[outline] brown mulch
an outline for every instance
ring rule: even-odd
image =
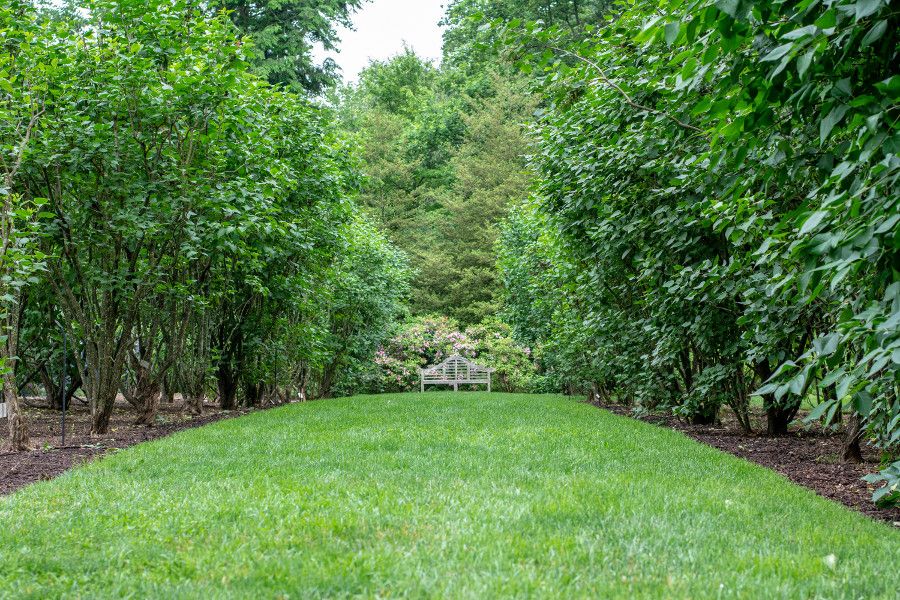
[[[33,482],[51,479],[69,469],[109,453],[143,442],[167,436],[179,431],[246,414],[251,410],[222,411],[215,405],[206,405],[202,416],[196,417],[182,414],[180,403],[162,404],[155,425],[151,427],[134,425],[137,415],[132,406],[122,401],[118,401],[112,415],[108,434],[90,437],[90,416],[88,408],[74,400],[66,415],[66,433],[65,446],[61,447],[60,411],[26,407],[32,450],[24,452],[0,452],[0,495],[5,495]],[[7,448],[9,434],[5,418],[0,424],[0,448]]]
[[[742,431],[730,414],[723,416],[723,422],[713,426],[691,425],[669,414],[635,415],[629,407],[618,405],[603,405],[599,407],[614,413],[678,430],[703,443],[776,471],[795,483],[806,487],[823,496],[876,519],[900,526],[900,508],[880,509],[871,501],[873,486],[861,480],[863,476],[880,470],[877,455],[871,448],[863,447],[864,463],[842,462],[842,435],[820,430],[807,430],[798,426],[793,427],[788,435],[771,437],[756,433],[748,434]],[[764,429],[763,414],[755,414],[754,431]]]

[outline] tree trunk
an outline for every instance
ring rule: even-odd
[[[3,378],[3,395],[7,410],[7,415],[9,431],[9,450],[15,452],[28,450],[30,441],[27,423],[20,404],[15,383],[14,375],[8,372]]]
[[[800,403],[799,399],[790,405],[786,406],[779,403],[773,394],[765,394],[763,398],[764,407],[766,411],[767,419],[767,434],[770,436],[788,434],[788,426],[796,414]],[[773,374],[768,358],[755,365],[755,370],[761,381],[764,383],[770,379]]]
[[[16,368],[21,311],[21,292],[4,290],[11,294],[14,299],[7,307],[6,321],[0,326],[0,335],[5,335],[5,339],[0,340],[0,366],[5,367],[5,371],[2,376],[3,397],[6,404],[9,434],[9,447],[11,451],[21,451],[29,449],[30,442],[27,421],[19,401],[16,380]],[[6,325],[5,332],[2,325]]]
[[[260,405],[263,396],[264,388],[264,384],[261,382],[257,382],[252,384],[248,383],[244,386],[244,391],[245,395],[244,402],[246,407],[255,407]]]
[[[137,364],[135,398],[139,411],[139,416],[135,423],[137,425],[153,426],[160,406],[161,387],[153,378],[146,364]]]
[[[107,433],[111,415],[120,386],[121,373],[111,364],[105,368],[97,366],[89,367],[83,379],[85,383],[83,387],[89,403],[91,415],[91,435],[99,435]]]
[[[187,394],[183,395],[182,410],[187,413],[196,416],[202,415],[203,410],[204,396],[202,395]]]
[[[599,387],[596,382],[590,382],[590,389],[587,398],[587,402],[591,404],[597,405],[601,405],[601,400],[599,391]]]
[[[63,394],[58,382],[54,381],[55,378],[51,376],[48,369],[45,366],[40,369],[39,374],[46,396],[48,407],[54,410],[62,410]]]
[[[858,413],[853,412],[849,418],[845,432],[844,437],[842,453],[842,459],[847,462],[861,463],[863,459],[860,444],[862,433],[861,420]]]
[[[743,432],[747,434],[752,434],[753,432],[749,411],[749,408],[746,401],[738,399],[729,405],[731,408]]]
[[[89,400],[92,424],[90,433],[92,436],[106,434],[108,430],[111,416],[118,390],[116,387],[107,387],[104,391],[93,398],[89,396]]]
[[[728,403],[744,433],[752,434],[752,426],[750,417],[749,392],[746,379],[743,370],[743,366],[738,366],[734,376],[728,388],[727,387],[730,400]]]
[[[46,392],[48,407],[57,410],[62,410],[63,395],[65,398],[65,404],[67,407],[71,406],[71,401],[75,393],[81,386],[81,380],[80,375],[77,371],[66,373],[68,386],[64,393],[61,391],[60,384],[61,384],[45,365],[40,369],[39,374],[43,386]]]
[[[175,394],[173,390],[173,387],[170,383],[169,378],[163,377],[160,382],[160,389],[161,401],[162,401],[168,404],[174,404],[175,400]]]
[[[778,435],[783,435],[788,433],[788,425],[795,417],[797,410],[797,406],[778,406],[773,403],[766,408],[767,420],[767,434],[771,436]]]
[[[143,399],[143,406],[138,418],[135,423],[137,425],[153,426],[160,406],[161,393],[157,390],[156,392],[146,393]]]
[[[319,398],[330,398],[332,395],[332,390],[334,378],[334,365],[332,364],[324,370],[318,386],[317,394]]]
[[[224,410],[234,410],[236,406],[237,381],[233,370],[230,365],[224,362],[220,362],[217,369],[217,383],[220,407]]]

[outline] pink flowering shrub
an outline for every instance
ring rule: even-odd
[[[437,364],[455,353],[496,369],[494,378],[495,389],[504,391],[527,390],[529,377],[535,372],[527,350],[512,341],[508,326],[495,322],[468,328],[464,333],[451,318],[429,316],[411,319],[386,343],[376,352],[375,361],[379,373],[375,383],[375,392],[396,392],[417,390],[419,386],[419,368]]]
[[[375,361],[380,369],[379,387],[378,391],[386,392],[397,391],[409,391],[419,388],[419,369],[428,365],[437,364],[453,354],[459,354],[468,358],[474,358],[474,343],[463,333],[459,331],[455,322],[446,317],[420,317],[411,320],[402,327],[399,332],[377,351]]]
[[[475,351],[479,364],[493,368],[493,390],[511,392],[531,391],[533,380],[536,372],[534,360],[531,355],[531,349],[518,344],[513,340],[511,328],[506,324],[496,320],[491,320],[466,329],[466,335],[475,342]]]

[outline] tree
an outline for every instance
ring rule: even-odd
[[[361,390],[370,389],[375,352],[394,330],[395,324],[404,320],[409,287],[409,268],[406,256],[388,243],[384,235],[362,217],[357,217],[348,225],[346,245],[335,266],[333,295],[324,314],[327,323],[326,354],[316,384],[318,396],[351,395]]]
[[[474,96],[455,70],[436,69],[408,49],[385,63],[374,63],[362,73],[359,85],[342,91],[340,112],[344,126],[360,141],[362,169],[367,175],[360,197],[395,244],[407,252],[414,273],[410,303],[414,315],[447,314],[466,325],[477,323],[497,310],[494,250],[496,227],[510,202],[525,195],[529,181],[525,173],[526,141],[522,124],[534,109],[534,101],[519,79],[512,82],[497,74],[486,77]]]
[[[30,5],[16,0],[0,7],[0,156],[0,200],[2,204],[0,215],[0,373],[2,377],[3,399],[6,404],[10,435],[10,446],[13,451],[27,449],[29,442],[28,428],[19,400],[16,378],[24,289],[44,267],[44,256],[37,248],[38,232],[37,223],[44,200],[25,198],[16,190],[23,162],[31,152],[34,138],[47,110],[48,94],[47,76],[56,68],[51,61],[55,48],[51,41],[45,46],[34,43],[45,32]]]
[[[84,343],[83,356],[76,354],[96,433],[105,432],[125,367],[133,348],[143,306],[173,281],[185,243],[196,235],[196,213],[217,179],[214,139],[228,127],[220,128],[223,105],[237,85],[241,64],[239,50],[222,21],[205,21],[198,9],[163,5],[148,18],[142,3],[100,1],[88,4],[88,19],[99,27],[69,36],[58,74],[60,92],[46,117],[31,160],[24,166],[24,191],[32,197],[47,197],[57,218],[47,229],[50,279],[73,336]]]
[[[338,80],[337,65],[330,59],[317,66],[313,61],[312,52],[316,44],[321,44],[325,50],[336,50],[338,38],[335,26],[352,27],[351,16],[366,0],[216,0],[211,6],[225,9],[240,33],[253,39],[252,61],[253,71],[274,85],[282,85],[292,92],[319,94]]]
[[[208,315],[209,304],[229,311],[220,302],[246,289],[261,311],[272,303],[273,280],[284,297],[294,277],[311,277],[331,260],[338,223],[346,213],[343,178],[314,109],[294,95],[277,91],[248,72],[245,48],[224,16],[209,18],[198,7],[161,2],[149,14],[143,2],[97,0],[82,14],[88,26],[67,30],[56,74],[59,90],[32,141],[33,149],[22,165],[19,189],[25,198],[47,197],[56,218],[44,228],[51,284],[73,338],[83,346],[76,358],[97,434],[106,431],[115,398],[120,389],[143,411],[142,422],[151,423],[161,394],[186,347],[205,348],[205,342],[187,341],[196,314]]]
[[[587,35],[588,31],[601,25],[608,10],[614,4],[609,0],[453,0],[447,5],[442,24],[445,28],[443,44],[444,64],[462,70],[468,78],[476,79],[492,65],[497,63],[498,56],[505,48],[497,43],[500,39],[497,29],[485,26],[492,23],[524,23],[538,21],[549,27],[557,27],[573,38],[580,39]]]
[[[731,401],[738,415],[752,391],[763,397],[770,434],[783,433],[812,389],[819,389],[825,399],[807,418],[833,421],[847,405],[867,422],[870,439],[892,454],[899,438],[898,364],[891,358],[898,343],[896,225],[898,217],[895,113],[900,92],[896,70],[896,14],[881,2],[815,5],[694,2],[651,6],[639,3],[607,16],[611,22],[583,39],[541,24],[526,25],[513,42],[521,53],[533,56],[526,69],[540,74],[546,105],[539,122],[540,140],[532,162],[540,181],[534,204],[548,228],[573,255],[565,259],[579,288],[574,307],[591,335],[591,354],[619,364],[615,389],[641,401],[661,397],[681,415],[709,419],[718,404]],[[524,272],[507,259],[511,295],[530,293],[519,279]],[[526,317],[523,298],[513,298],[512,309]],[[613,352],[621,338],[629,340],[624,353]]]
[[[442,208],[434,218],[435,241],[421,257],[418,295],[422,305],[453,318],[465,326],[475,324],[495,314],[499,308],[500,285],[497,276],[495,251],[497,228],[512,203],[524,197],[531,182],[525,164],[527,145],[523,123],[534,110],[534,100],[518,81],[504,81],[498,77],[493,80],[494,96],[479,99],[464,98],[469,105],[463,119],[465,134],[449,163],[454,177],[452,184],[436,195]]]

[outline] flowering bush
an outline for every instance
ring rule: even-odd
[[[520,345],[513,340],[510,326],[497,320],[491,320],[478,325],[470,327],[466,330],[466,335],[475,341],[475,352],[479,364],[495,369],[492,382],[494,389],[507,392],[522,391],[531,391],[533,380],[535,376],[535,367],[531,349]]]
[[[515,344],[510,336],[509,327],[499,322],[490,322],[460,331],[455,321],[446,317],[427,316],[415,318],[406,323],[399,332],[377,351],[375,359],[379,374],[373,383],[373,391],[380,392],[412,391],[419,388],[419,368],[439,363],[455,353],[495,369],[494,382],[496,389],[504,391],[524,390],[528,388],[534,369],[529,356],[531,351]]]

